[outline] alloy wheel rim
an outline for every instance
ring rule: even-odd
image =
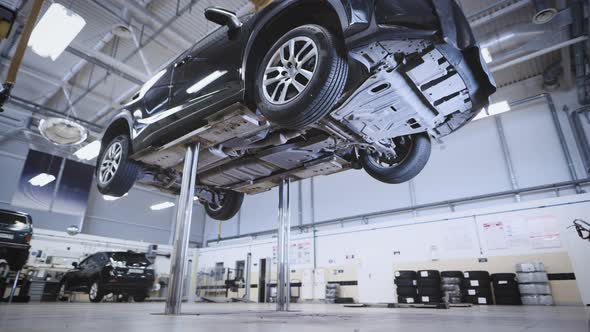
[[[109,183],[113,178],[121,163],[122,156],[122,152],[123,148],[121,142],[114,142],[108,149],[105,153],[99,169],[99,180],[101,184],[105,185]]]
[[[89,295],[90,295],[91,299],[95,299],[97,295],[98,291],[98,287],[97,283],[93,283],[91,287]]]
[[[59,297],[60,299],[64,297],[65,293],[65,284],[63,284],[60,286],[59,293]]]
[[[314,76],[318,65],[318,60],[319,54],[317,45],[313,40],[307,37],[295,37],[284,43],[274,54],[266,67],[263,80],[263,90],[265,99],[269,102],[276,105],[282,105],[287,103],[298,97],[308,87]]]

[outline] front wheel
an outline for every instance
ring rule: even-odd
[[[130,148],[130,138],[126,135],[120,135],[107,142],[102,143],[107,144],[99,156],[97,163],[96,172],[97,184],[99,192],[104,195],[108,195],[117,197],[121,197],[130,191],[136,180],[140,170],[139,165],[128,159]]]
[[[207,202],[204,204],[207,215],[213,219],[221,221],[225,221],[230,219],[236,215],[239,211],[243,202],[244,194],[233,191],[225,191],[218,194],[219,196],[218,203],[213,203]]]
[[[256,77],[255,101],[261,113],[274,124],[288,129],[300,129],[310,125],[321,119],[331,111],[344,89],[347,80],[348,70],[348,64],[345,57],[340,52],[341,47],[337,36],[322,26],[309,24],[295,28],[280,38],[268,52],[262,61]]]
[[[379,181],[390,184],[399,184],[410,180],[416,176],[423,170],[429,159],[431,152],[431,143],[430,139],[426,133],[422,133],[393,139],[396,155],[395,157],[387,157],[366,151],[360,152],[360,160],[363,167],[368,174]]]
[[[66,296],[67,286],[66,282],[62,282],[60,285],[58,292],[57,300],[60,301],[64,302],[68,300],[68,297]]]
[[[104,296],[101,285],[98,281],[94,281],[91,285],[90,287],[89,294],[89,300],[94,303],[98,303],[101,302]]]

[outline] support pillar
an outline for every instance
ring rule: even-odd
[[[290,275],[289,258],[290,228],[290,179],[282,179],[279,188],[278,238],[277,253],[277,267],[278,271],[277,286],[277,311],[289,311],[290,293]]]
[[[185,156],[181,188],[176,216],[172,255],[171,260],[170,283],[165,309],[165,314],[170,315],[180,315],[187,260],[187,256],[194,199],[198,159],[200,144],[196,143],[187,147]]]

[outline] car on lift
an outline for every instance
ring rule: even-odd
[[[222,26],[201,40],[148,81],[114,118],[104,133],[96,170],[98,190],[105,195],[123,196],[137,181],[175,193],[179,191],[186,145],[200,142],[200,149],[196,195],[210,217],[219,220],[231,219],[240,208],[245,194],[254,194],[270,190],[286,177],[297,180],[362,168],[374,178],[385,183],[398,184],[412,179],[425,167],[431,152],[431,142],[457,130],[474,118],[487,104],[496,87],[465,16],[455,1],[404,0],[345,1],[276,0],[257,13],[239,17],[227,10],[213,7],[205,10],[205,18]]]
[[[108,294],[122,295],[124,297],[132,297],[135,302],[143,302],[149,295],[155,279],[154,270],[150,267],[152,263],[147,259],[145,254],[128,251],[126,252],[99,252],[87,257],[79,263],[72,263],[73,269],[64,274],[60,282],[58,294],[58,300],[66,300],[69,292],[83,292],[88,293],[90,302],[99,302]]]
[[[30,243],[33,233],[32,217],[25,213],[6,210],[0,210],[0,261],[5,261],[11,271],[19,271],[28,261],[30,249]]]

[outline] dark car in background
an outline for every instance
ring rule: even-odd
[[[100,302],[104,296],[109,294],[122,295],[126,297],[132,297],[135,302],[143,302],[148,297],[154,282],[154,270],[150,267],[152,263],[147,259],[145,254],[132,252],[98,252],[88,257],[79,263],[73,263],[74,268],[66,273],[61,279],[58,296],[59,300],[67,299],[68,292],[83,292],[88,293],[90,302]]]
[[[0,210],[0,261],[5,260],[11,270],[16,271],[21,270],[28,260],[30,249],[30,242],[32,238],[33,230],[32,219],[29,215],[24,213],[6,210]]]
[[[286,178],[297,180],[362,168],[374,178],[384,183],[397,184],[410,180],[422,171],[430,158],[432,140],[437,140],[458,130],[474,118],[488,103],[496,88],[464,13],[454,0],[376,0],[372,1],[318,0],[276,0],[255,14],[240,17],[222,8],[207,8],[204,17],[222,26],[201,40],[148,81],[114,118],[104,133],[96,170],[98,188],[101,193],[119,197],[128,192],[136,180],[175,193],[180,189],[186,145],[199,142],[200,147],[196,195],[212,219],[225,220],[232,218],[239,210],[245,194],[254,194],[270,190]]]

